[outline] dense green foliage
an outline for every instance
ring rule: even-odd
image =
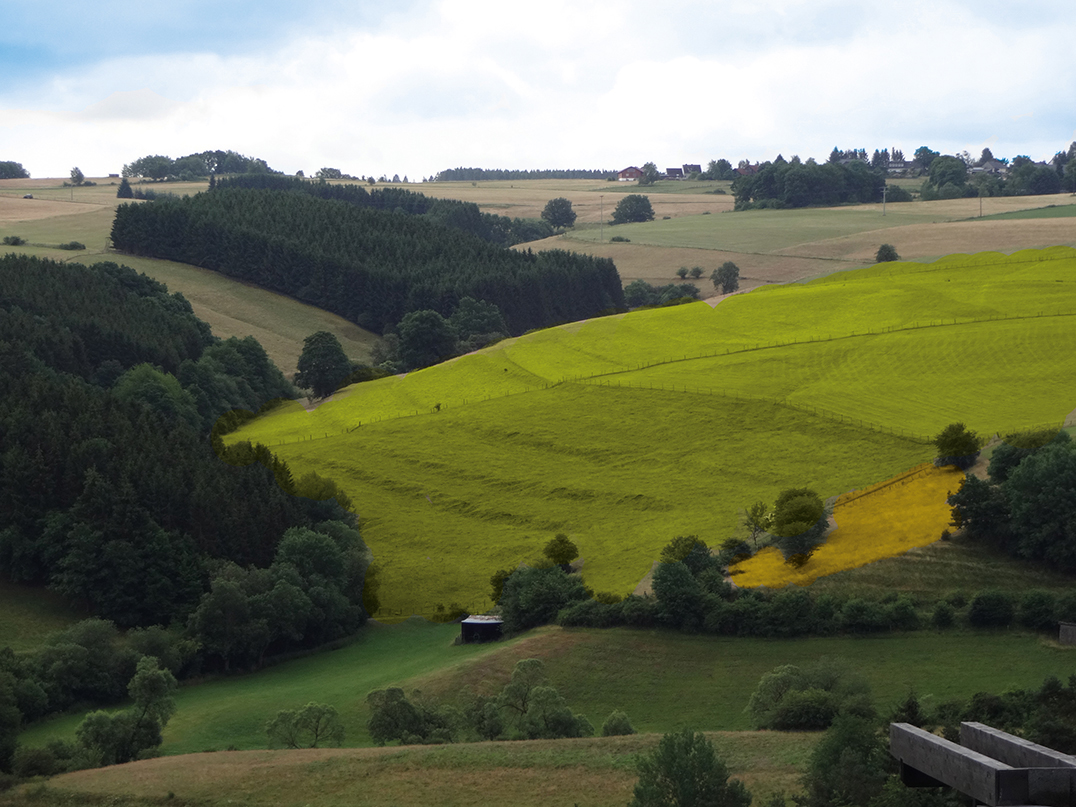
[[[615,179],[618,171],[575,169],[550,169],[528,170],[461,168],[439,171],[433,181],[444,181],[518,180],[537,179]]]
[[[901,259],[894,246],[886,243],[881,245],[877,251],[875,259],[877,263],[896,261]]]
[[[0,161],[0,179],[12,179],[29,178],[30,174],[26,171],[20,163],[12,161]]]
[[[282,190],[299,192],[320,199],[340,201],[354,206],[424,217],[437,224],[465,232],[503,247],[542,239],[553,235],[553,225],[543,219],[529,219],[511,218],[481,212],[477,204],[454,199],[435,198],[403,188],[392,187],[369,190],[359,185],[307,181],[301,178],[266,174],[247,174],[223,179],[214,185],[218,189]]]
[[[760,729],[791,730],[815,730],[827,728],[840,712],[864,712],[870,709],[870,688],[864,679],[852,671],[846,663],[839,660],[823,659],[813,664],[801,668],[794,665],[783,665],[762,676],[747,706],[753,725]]]
[[[276,484],[272,469],[256,464],[236,468],[218,461],[206,436],[218,416],[235,407],[257,410],[264,401],[290,393],[290,387],[254,339],[220,341],[192,314],[186,301],[152,280],[111,263],[87,267],[9,255],[0,261],[0,378],[3,382],[0,436],[0,575],[11,581],[49,585],[69,599],[123,625],[147,625],[185,619],[206,587],[205,558],[226,559],[242,565],[269,565],[285,530],[334,518],[352,519],[337,503],[298,498]]]
[[[148,155],[124,165],[121,173],[124,178],[135,177],[156,180],[177,180],[186,181],[221,174],[260,174],[275,173],[264,160],[257,158],[250,158],[233,151],[210,150],[174,159],[161,155]]]
[[[658,287],[639,279],[625,286],[623,291],[625,303],[630,307],[675,305],[699,299],[699,291],[696,285],[690,283],[670,284]]]
[[[296,386],[310,390],[313,398],[323,398],[334,393],[351,371],[351,365],[336,335],[326,331],[320,331],[307,337],[304,341],[304,347],[297,364],[297,371],[294,379]]]
[[[404,744],[504,739],[551,739],[593,736],[594,728],[584,716],[573,713],[555,687],[550,684],[542,660],[532,658],[517,661],[510,680],[496,697],[488,697],[468,691],[461,693],[458,707],[439,702],[415,690],[411,699],[398,687],[373,691],[366,697],[371,712],[368,727],[372,739],[380,745],[395,741]],[[613,725],[621,734],[632,733],[627,716],[621,713]]]
[[[576,221],[577,215],[572,208],[571,201],[563,197],[558,197],[548,201],[541,214],[541,218],[557,229],[572,227]]]
[[[885,184],[885,174],[881,171],[873,170],[869,164],[855,159],[847,163],[829,162],[820,165],[812,160],[800,162],[797,157],[788,162],[779,156],[774,161],[763,163],[755,173],[737,177],[733,182],[732,189],[737,210],[760,208],[795,208],[815,205],[830,206],[841,204],[880,202]]]
[[[749,807],[752,796],[740,780],[729,781],[728,767],[717,755],[713,745],[704,735],[686,729],[677,733],[664,735],[655,750],[637,761],[638,781],[634,789],[634,797],[628,807]]]
[[[1076,448],[1066,432],[1059,432],[1049,443],[1039,448],[1011,448],[990,464],[991,481],[985,481],[969,475],[948,502],[953,506],[954,525],[961,527],[971,539],[996,544],[1017,557],[1045,562],[1058,569],[1069,572],[1076,571]]]
[[[621,199],[617,204],[612,215],[612,224],[653,221],[655,215],[648,197],[644,195],[630,194]]]
[[[316,748],[320,745],[341,746],[345,736],[345,730],[335,706],[311,702],[298,710],[280,710],[266,725],[269,747],[298,748]]]
[[[728,294],[737,291],[739,287],[739,281],[740,271],[737,265],[730,261],[725,261],[721,266],[714,270],[710,277],[715,289],[720,288],[721,294]]]
[[[380,331],[396,325],[409,312],[430,309],[448,318],[461,298],[469,296],[496,305],[512,334],[561,322],[592,317],[624,305],[619,276],[612,261],[556,250],[536,254],[503,249],[455,228],[438,225],[436,211],[443,209],[452,215],[465,209],[434,208],[424,216],[408,215],[316,198],[306,193],[277,190],[251,190],[228,187],[222,182],[215,191],[149,205],[120,205],[111,233],[118,249],[203,266],[331,310],[361,326]],[[316,189],[319,183],[302,183]]]

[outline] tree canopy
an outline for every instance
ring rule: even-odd
[[[548,201],[541,214],[541,218],[548,222],[551,226],[558,229],[572,227],[576,221],[577,215],[573,209],[571,201],[563,197],[558,197]]]
[[[648,196],[636,194],[629,194],[621,199],[616,206],[612,216],[612,224],[618,224],[634,222],[644,222],[653,220],[655,215]]]
[[[637,760],[638,781],[634,789],[634,797],[628,807],[750,807],[751,794],[739,780],[730,780],[727,766],[717,755],[713,745],[704,735],[686,729],[677,733],[663,735],[655,750]]]
[[[320,399],[331,395],[348,375],[351,369],[351,365],[337,337],[329,331],[319,331],[305,338],[302,352],[298,360],[294,381],[297,386],[311,391],[312,397]]]

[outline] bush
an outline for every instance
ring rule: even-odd
[[[3,245],[12,246],[19,246],[24,245],[27,243],[25,239],[18,236],[13,235],[3,237]]]
[[[637,760],[638,779],[630,807],[670,807],[674,805],[707,805],[711,807],[750,807],[751,795],[739,780],[729,781],[727,767],[717,756],[712,744],[704,735],[685,730],[678,733],[664,735],[651,753]]]
[[[559,566],[548,569],[522,568],[516,571],[505,581],[500,601],[505,631],[516,632],[554,621],[560,610],[580,601],[589,599],[589,595],[578,575],[568,575]]]
[[[602,725],[601,734],[603,737],[636,734],[635,730],[632,726],[628,717],[625,713],[619,710],[614,710]]]
[[[858,598],[852,598],[845,603],[841,610],[839,621],[842,628],[852,632],[869,632],[885,630],[889,628],[889,622],[887,609],[879,603]]]
[[[876,254],[876,262],[888,262],[899,261],[900,257],[895,248],[890,244],[882,244],[879,248]]]
[[[630,242],[630,239],[617,235],[610,237],[610,242],[619,242],[626,243]]]
[[[920,619],[913,600],[907,596],[900,596],[889,606],[887,616],[890,627],[895,630],[915,631],[920,627]]]
[[[837,699],[834,693],[814,688],[790,692],[784,697],[774,713],[771,728],[778,730],[822,730],[830,725],[839,712]]]
[[[933,627],[941,629],[952,627],[955,622],[955,610],[949,602],[943,600],[936,603],[931,616],[931,623]]]
[[[57,245],[59,249],[74,251],[75,250],[83,250],[86,248],[84,244],[80,242],[76,241],[69,241],[71,242],[64,243]]]
[[[968,614],[969,623],[976,627],[1006,627],[1012,623],[1015,613],[1014,603],[1010,595],[1001,591],[993,590],[981,592],[972,600]]]
[[[1056,613],[1057,607],[1057,602],[1054,594],[1047,591],[1028,591],[1021,600],[1019,607],[1019,623],[1025,627],[1035,630],[1053,630],[1057,625]]]
[[[18,747],[15,752],[12,767],[14,775],[21,779],[25,779],[37,776],[51,776],[62,771],[63,767],[53,751],[48,748]]]

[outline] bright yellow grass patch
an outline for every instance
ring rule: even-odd
[[[941,469],[926,465],[867,490],[843,495],[833,509],[837,528],[804,566],[797,569],[785,563],[782,553],[774,547],[768,547],[731,569],[736,586],[780,588],[790,584],[806,585],[821,577],[901,554],[915,547],[925,546],[937,540],[950,521],[951,513],[946,497],[958,489],[964,474],[953,467]]]

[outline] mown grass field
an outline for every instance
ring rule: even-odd
[[[956,420],[986,434],[1062,422],[1076,404],[1070,383],[1076,362],[1068,348],[1076,329],[1076,252],[1062,250],[956,257],[933,264],[888,264],[730,298],[714,309],[702,304],[634,313],[541,331],[434,368],[351,388],[310,414],[293,404],[254,422],[230,438],[266,442],[300,473],[313,469],[337,478],[356,502],[367,539],[384,568],[383,602],[387,614],[431,613],[437,603],[481,609],[491,572],[534,559],[555,532],[566,532],[580,546],[584,577],[594,589],[627,593],[639,582],[663,545],[677,534],[696,534],[713,545],[736,532],[738,510],[757,500],[772,501],[784,487],[813,486],[824,498],[877,482],[933,457],[929,437]]]
[[[372,749],[319,749],[303,751],[250,751],[163,758],[58,777],[39,789],[38,798],[59,805],[75,803],[64,799],[128,798],[133,800],[107,803],[132,806],[162,803],[173,792],[167,803],[185,805],[264,805],[326,807],[404,807],[502,805],[543,807],[552,803],[620,807],[630,801],[636,779],[635,758],[656,746],[659,736],[644,734],[622,737],[551,741],[501,742],[451,746]],[[713,732],[707,733],[733,777],[744,781],[758,803],[773,793],[797,791],[801,773],[817,738],[817,733]],[[29,792],[0,800],[0,806],[40,804]]]

